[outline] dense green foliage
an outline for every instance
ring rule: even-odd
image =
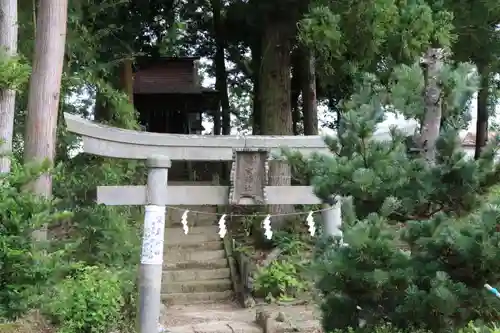
[[[85,266],[80,269],[73,272],[55,287],[54,292],[50,294],[52,301],[45,307],[49,317],[59,328],[59,332],[64,333],[90,332],[105,333],[117,328],[117,324],[125,318],[122,317],[121,310],[124,303],[124,299],[121,288],[120,276],[115,272],[111,271],[104,267],[90,266]]]
[[[466,160],[458,148],[457,130],[466,127],[471,94],[479,87],[489,91],[489,111],[497,100],[500,45],[498,0],[423,1],[387,0],[364,1],[282,0],[173,1],[83,0],[69,2],[69,17],[60,110],[88,117],[95,113],[96,103],[110,110],[106,123],[123,128],[137,128],[137,114],[121,87],[119,68],[124,60],[144,56],[200,56],[213,60],[222,53],[224,68],[216,68],[215,61],[200,64],[204,75],[223,79],[229,94],[229,108],[238,128],[251,129],[259,115],[259,101],[266,99],[257,88],[261,79],[275,73],[262,71],[262,62],[275,48],[265,48],[264,31],[275,23],[286,31],[284,43],[290,43],[293,64],[282,63],[297,78],[304,66],[295,59],[305,45],[317,61],[318,101],[328,105],[326,118],[334,118],[343,126],[338,140],[327,140],[332,156],[316,156],[307,161],[290,155],[298,172],[313,185],[318,196],[326,200],[332,193],[352,197],[352,208],[344,204],[345,237],[351,247],[339,249],[327,242],[317,252],[325,329],[356,327],[359,314],[353,305],[360,305],[371,324],[390,319],[392,326],[376,327],[375,332],[401,332],[405,323],[431,330],[465,326],[470,319],[496,319],[496,300],[482,291],[482,282],[499,283],[495,252],[497,206],[480,207],[491,186],[498,182],[499,169],[492,159],[496,139],[477,161]],[[17,91],[12,172],[0,179],[0,320],[12,320],[38,308],[65,333],[112,332],[119,321],[127,325],[136,313],[136,264],[138,260],[141,212],[127,207],[113,208],[94,205],[95,186],[144,183],[142,164],[73,154],[81,142],[66,131],[61,116],[58,123],[54,181],[54,201],[43,201],[22,190],[24,185],[44,168],[18,165],[23,155],[24,126],[28,96],[27,86],[34,46],[37,1],[19,0],[19,55],[11,58],[0,53],[0,90],[9,87]],[[431,167],[417,154],[409,137],[394,131],[392,140],[382,143],[370,140],[387,111],[420,121],[423,113],[422,91],[425,79],[415,61],[430,45],[440,45],[452,50],[452,60],[469,61],[473,64],[446,64],[440,78],[445,92],[438,163]],[[258,293],[284,299],[293,297],[308,286],[310,264],[300,255],[310,251],[310,241],[297,236],[307,231],[296,228],[260,245],[282,249],[280,260],[259,272],[257,283]],[[53,237],[50,242],[33,244],[31,231],[46,223]],[[244,236],[259,238],[262,232],[259,219],[251,222]],[[297,96],[298,128],[303,124],[303,100]],[[470,74],[472,65],[490,79],[479,83],[478,76]],[[290,82],[281,82],[281,89],[291,96]],[[402,247],[412,250],[410,255],[398,251]],[[463,333],[473,332],[476,328],[468,326]]]
[[[297,297],[305,289],[305,285],[303,281],[301,281],[299,269],[296,264],[288,259],[287,261],[281,260],[271,262],[268,267],[262,268],[256,272],[255,287],[254,293],[256,297],[270,299],[276,298],[280,300]]]
[[[48,169],[48,165],[38,166],[22,166],[13,162],[11,173],[0,178],[2,189],[0,193],[0,232],[0,275],[1,293],[0,318],[12,320],[22,317],[33,309],[39,309],[63,332],[72,333],[95,332],[108,332],[113,329],[125,329],[133,326],[136,309],[136,259],[138,255],[139,245],[137,221],[141,220],[130,211],[109,209],[80,200],[79,205],[75,208],[75,197],[68,196],[63,200],[48,201],[24,190],[24,186],[42,172]],[[69,192],[78,193],[78,187],[68,179],[63,181],[65,173],[61,167],[52,171],[59,181],[59,186]],[[50,230],[51,242],[34,242],[32,232],[44,225]],[[114,172],[106,171],[107,177],[124,178],[115,167]],[[97,176],[88,174],[87,178]]]
[[[31,70],[31,66],[21,57],[13,57],[5,55],[5,51],[0,49],[0,73],[3,73],[0,77],[0,89],[7,89],[20,90],[28,81]]]
[[[311,268],[311,256],[314,245],[314,238],[307,231],[307,226],[301,221],[297,219],[289,219],[286,224],[286,227],[278,231],[274,234],[270,244],[273,248],[277,256],[270,261],[267,258],[268,265],[259,267],[254,276],[254,285],[253,293],[256,298],[264,298],[267,302],[279,301],[277,302],[298,301],[309,301],[312,295],[313,283]],[[257,250],[253,247],[250,247],[249,254]],[[254,244],[254,246],[258,246],[258,243]]]
[[[394,70],[392,84],[387,88],[380,84],[374,76],[368,75],[360,82],[358,92],[343,104],[345,115],[342,122],[343,131],[338,138],[326,138],[326,142],[332,152],[332,155],[316,154],[306,160],[293,153],[288,153],[289,158],[296,169],[310,181],[318,197],[326,200],[334,193],[355,198],[355,206],[360,218],[372,212],[380,212],[397,221],[427,218],[440,211],[462,214],[469,212],[475,207],[489,188],[497,182],[499,168],[492,160],[497,148],[494,141],[479,160],[471,161],[464,158],[465,154],[459,147],[459,131],[463,125],[464,107],[474,89],[473,75],[468,77],[463,75],[467,66],[459,65],[456,70],[449,66],[443,67],[442,82],[444,93],[448,93],[443,100],[448,113],[437,147],[439,157],[436,165],[429,165],[426,160],[413,152],[405,134],[393,129],[391,140],[381,141],[373,138],[376,127],[384,118],[384,113],[397,109],[407,116],[419,120],[423,115],[423,77],[417,66],[410,67],[402,66]]]
[[[495,322],[499,314],[498,300],[486,292],[483,285],[487,283],[495,284],[500,281],[500,271],[496,269],[500,233],[498,229],[500,212],[496,201],[482,207],[485,196],[491,187],[499,182],[500,165],[494,161],[499,140],[492,140],[478,160],[468,158],[460,147],[458,132],[462,125],[463,108],[474,88],[473,76],[465,75],[465,65],[443,67],[440,84],[444,87],[443,106],[450,116],[442,125],[437,147],[437,159],[434,165],[414,149],[411,138],[396,130],[392,131],[392,139],[380,141],[374,137],[375,127],[394,106],[407,116],[421,121],[424,109],[423,98],[424,83],[417,67],[401,67],[394,70],[392,83],[386,88],[370,75],[360,82],[356,94],[343,104],[345,115],[342,121],[342,132],[338,139],[326,138],[331,155],[315,154],[308,158],[288,152],[289,161],[309,180],[318,196],[326,201],[333,193],[351,197],[351,208],[344,206],[345,227],[344,236],[347,246],[339,246],[338,241],[323,242],[317,256],[318,281],[317,286],[322,296],[323,323],[325,330],[357,326],[361,317],[371,328],[386,321],[401,329],[413,327],[437,332],[463,328],[472,320]]]
[[[0,279],[0,317],[12,319],[23,314],[39,301],[40,292],[52,284],[58,271],[65,269],[61,263],[62,253],[48,250],[40,243],[37,247],[33,246],[32,232],[44,224],[68,217],[68,213],[59,213],[53,208],[53,203],[36,197],[32,194],[21,190],[23,186],[47,167],[23,169],[14,163],[12,173],[5,177],[0,177],[0,181],[3,186],[0,192]]]

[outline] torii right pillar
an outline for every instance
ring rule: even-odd
[[[340,237],[342,240],[343,234],[341,228],[342,227],[341,202],[342,198],[339,196],[335,196],[333,199],[334,202],[332,204],[328,203],[325,203],[322,205],[324,209],[322,213],[323,217],[324,229],[325,234],[334,237]]]

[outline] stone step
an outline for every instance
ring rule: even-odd
[[[176,270],[164,271],[163,274],[162,281],[167,282],[196,281],[210,280],[223,279],[230,279],[230,268],[219,268],[217,269],[198,269]]]
[[[172,245],[165,242],[165,246],[164,253],[169,253],[169,251],[178,251],[182,249],[184,251],[204,251],[219,250],[224,248],[224,244],[223,244],[222,240],[217,240],[215,241],[205,242],[199,243],[177,244]]]
[[[216,292],[194,293],[179,293],[161,294],[161,299],[167,306],[176,305],[192,304],[197,303],[197,304],[217,302],[218,301],[226,301],[232,299],[233,295],[233,291],[228,290],[221,292]]]
[[[215,292],[221,292],[233,289],[232,288],[232,281],[228,278],[226,279],[221,279],[198,281],[169,282],[167,281],[162,282],[162,292],[169,293],[192,293]]]
[[[184,251],[182,248],[178,250],[168,251],[164,252],[164,261],[171,263],[172,262],[200,261],[209,261],[213,260],[222,259],[226,257],[224,249],[219,250],[205,251]]]
[[[213,241],[220,240],[220,237],[218,233],[218,226],[197,226],[189,229],[188,234],[184,234],[182,228],[165,228],[165,244],[170,245],[179,245],[209,242]]]
[[[217,238],[214,239],[220,239],[220,236],[218,234],[219,229],[217,225],[195,226],[189,227],[188,233],[186,235],[181,225],[178,227],[173,227],[165,228],[165,237],[171,236],[174,237],[187,236],[191,235],[200,234],[215,233],[217,237]]]
[[[209,269],[228,268],[228,260],[225,258],[222,259],[213,260],[207,261],[195,261],[173,262],[164,262],[163,267],[164,271],[174,270],[197,269]]]
[[[216,210],[216,206],[177,206],[181,209],[172,209],[168,210],[166,218],[166,226],[182,226],[181,222],[181,218],[186,209],[191,210],[188,214],[188,226],[215,225],[217,221]]]

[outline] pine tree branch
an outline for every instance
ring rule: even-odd
[[[405,214],[396,212],[389,218],[401,222],[405,222],[415,220],[415,221],[422,220],[426,220],[430,219],[436,214],[443,211],[444,210],[444,206],[443,204],[439,204],[435,209],[427,213],[418,214],[414,215],[410,214]],[[427,211],[430,207],[430,202],[427,206]],[[446,212],[452,211],[451,209]]]
[[[361,153],[363,160],[363,161],[365,168],[368,168],[368,163],[366,157],[366,146],[365,141],[363,138],[361,141]]]

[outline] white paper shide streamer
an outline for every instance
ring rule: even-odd
[[[226,214],[223,214],[219,220],[218,224],[219,226],[219,234],[220,238],[224,238],[227,232],[226,225],[225,226],[226,220],[225,222]]]
[[[273,234],[273,232],[271,229],[271,220],[270,222],[271,215],[267,215],[262,224],[263,224],[264,234],[267,239],[271,239]]]
[[[309,228],[308,229],[309,232],[311,236],[314,236],[316,231],[315,224],[313,216],[313,212],[311,211],[310,211],[306,219],[307,224]]]
[[[156,264],[161,265],[163,261],[164,240],[165,218],[165,206],[148,205],[145,208],[144,231],[142,244],[141,259],[141,264],[152,265]]]
[[[181,223],[183,227],[184,234],[187,234],[189,230],[187,218],[189,211],[190,210],[185,210],[181,218]]]

